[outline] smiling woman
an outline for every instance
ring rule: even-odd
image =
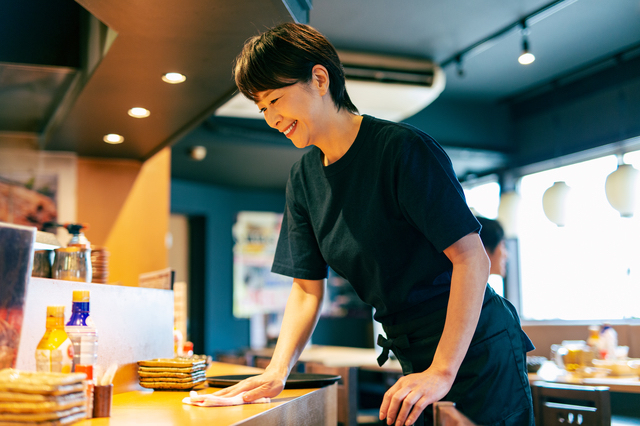
[[[533,420],[531,397],[526,374],[525,352],[533,348],[520,326],[514,307],[487,286],[490,265],[478,233],[480,225],[468,207],[448,155],[434,139],[417,128],[358,114],[345,89],[344,73],[335,50],[325,37],[309,26],[287,23],[249,40],[237,60],[234,77],[241,92],[256,103],[269,125],[286,135],[297,148],[311,147],[292,168],[287,185],[285,211],[271,272],[293,277],[293,284],[284,314],[280,336],[271,361],[264,372],[217,393],[222,397],[242,394],[245,401],[277,396],[288,376],[315,327],[320,311],[329,267],[348,281],[360,298],[375,309],[374,319],[382,323],[386,336],[377,338],[383,349],[378,362],[383,365],[391,349],[401,363],[404,375],[386,392],[380,408],[380,419],[397,425],[431,423],[433,402],[443,399],[456,402],[464,414],[479,424],[531,425]]]

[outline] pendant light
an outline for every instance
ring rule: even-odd
[[[605,191],[607,199],[611,206],[619,212],[622,217],[632,217],[634,213],[637,198],[637,194],[640,189],[638,185],[638,179],[639,171],[629,164],[620,163],[617,170],[613,172],[606,178],[605,187]]]
[[[544,212],[548,219],[559,227],[565,226],[566,222],[567,203],[571,188],[563,181],[558,181],[545,191],[542,198]]]
[[[498,219],[504,230],[506,239],[517,237],[518,219],[519,213],[518,213],[520,201],[520,197],[518,193],[514,191],[509,191],[507,192],[503,192],[500,196],[500,201],[498,209]]]

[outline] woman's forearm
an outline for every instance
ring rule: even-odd
[[[477,234],[470,234],[459,241],[455,251],[447,253],[453,264],[453,269],[450,295],[444,329],[434,357],[432,367],[455,377],[468,349],[479,319],[485,289],[488,278],[490,265],[480,240]]]
[[[309,339],[317,323],[320,314],[324,292],[324,280],[306,280],[294,279],[293,286],[286,305],[281,329],[272,359],[266,371],[275,371],[286,377],[293,367]]]

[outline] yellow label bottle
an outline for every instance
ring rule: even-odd
[[[39,343],[36,350],[36,371],[55,372],[70,373],[71,371],[73,356],[73,347],[65,331],[64,324],[64,306],[47,306],[46,331]]]

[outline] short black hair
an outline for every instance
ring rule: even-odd
[[[248,98],[256,102],[258,93],[267,90],[274,90],[301,82],[307,83],[311,80],[313,67],[318,64],[324,66],[329,74],[329,89],[331,97],[338,110],[342,108],[357,115],[358,111],[346,92],[344,69],[335,49],[325,36],[308,25],[293,23],[285,23],[272,28],[261,35],[250,38],[245,44],[242,51],[236,59],[234,74],[236,84],[240,92]]]
[[[480,233],[481,240],[485,248],[488,252],[493,253],[493,252],[504,238],[505,234],[503,228],[498,221],[479,216],[476,217],[482,227]]]

